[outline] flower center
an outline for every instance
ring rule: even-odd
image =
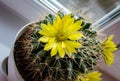
[[[58,34],[56,37],[59,42],[64,41],[66,40],[66,36],[62,34]]]

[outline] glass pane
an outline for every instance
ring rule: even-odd
[[[120,5],[120,0],[58,0],[59,2],[71,11],[73,12],[71,13],[78,13],[85,14],[85,16],[90,18],[90,19],[94,20],[94,21],[99,19],[109,12],[115,8],[119,5]]]

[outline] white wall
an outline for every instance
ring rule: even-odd
[[[0,6],[0,63],[4,58],[5,57],[9,54],[10,50],[10,49],[12,46],[13,41],[16,34],[22,26],[23,26],[28,23],[28,22],[12,13],[6,8],[1,5]]]
[[[12,13],[7,9],[4,7],[0,5],[0,43],[2,43],[7,46],[10,47],[11,47],[11,44],[14,37],[18,30],[23,26],[28,23],[28,22],[21,18]]]

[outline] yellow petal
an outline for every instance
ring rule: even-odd
[[[54,37],[49,37],[49,41],[47,42],[52,43],[50,44],[56,43],[56,38]]]
[[[104,54],[104,58],[107,65],[109,66],[114,63],[114,55],[111,53],[106,53],[108,54]]]
[[[102,74],[97,71],[96,71],[89,73],[86,75],[90,77],[95,75],[95,77],[100,77]]]
[[[41,25],[42,30],[39,31],[39,34],[47,36],[54,36],[56,32],[55,31],[55,30],[48,21],[47,25],[45,24],[41,24]],[[53,33],[53,31],[54,31],[54,32]]]
[[[51,24],[49,22],[46,26],[46,24],[41,24],[41,26],[42,30],[46,31],[50,31],[51,29]]]
[[[60,23],[61,19],[59,15],[57,13],[56,18],[53,23],[54,24]]]
[[[69,32],[74,32],[79,30],[83,27],[81,25],[82,21],[80,20],[76,21],[75,23],[70,26],[69,27]]]
[[[44,42],[45,43],[49,41],[49,37],[45,36],[44,36],[40,38],[39,37],[39,41]]]
[[[110,35],[108,38],[109,41],[113,39],[114,35]]]
[[[69,15],[65,15],[62,20],[63,24],[64,23],[63,27],[64,25],[65,30],[69,30],[68,27],[73,24],[74,24],[74,18],[71,18],[72,15],[71,14],[67,14]]]
[[[51,49],[52,48],[52,44],[49,43],[45,44],[44,49],[44,50],[48,50],[47,51]]]
[[[65,41],[65,43],[69,44],[71,46],[76,48],[80,48],[81,46],[82,45],[78,42],[72,41]]]
[[[66,43],[62,42],[62,48],[65,48],[65,44]]]
[[[44,36],[48,36],[52,37],[56,35],[54,34],[57,32],[52,32],[55,30],[46,31],[42,30],[41,29],[38,33]]]
[[[79,20],[75,22],[75,25],[80,25],[81,26],[83,21],[81,20]]]
[[[47,43],[46,45],[45,43],[44,50],[48,50],[47,51],[51,49],[52,47],[53,46],[49,43]]]
[[[61,19],[59,15],[57,13],[56,17],[56,21],[58,21],[58,23]]]
[[[57,54],[57,43],[55,44],[54,45],[51,51],[51,56],[53,56]]]
[[[46,30],[47,26],[46,24],[41,24],[41,28],[44,30]]]
[[[62,43],[60,43],[62,42],[58,43],[57,49],[58,49],[59,56],[62,58],[64,57],[65,53],[64,48],[62,48]]]
[[[64,16],[62,20],[66,21],[64,20],[70,20],[72,15],[70,14],[68,14]]]
[[[66,41],[64,42],[65,46],[66,52],[68,56],[71,56],[72,53],[76,53],[75,47],[76,48],[77,48],[81,47],[80,43],[71,41]]]
[[[49,34],[45,31],[42,30],[38,32],[38,33],[42,35],[49,36],[46,34]]]
[[[103,50],[104,59],[106,64],[109,66],[114,63],[114,56],[112,52],[116,51],[117,49],[115,43],[111,40],[113,39],[113,35],[111,35],[107,38],[108,39],[104,41],[102,46]]]
[[[97,71],[96,71],[89,73],[85,75],[84,74],[84,78],[83,76],[78,77],[78,80],[76,81],[101,81],[100,75],[101,77],[102,74]]]
[[[75,48],[66,43],[65,44],[66,48],[66,52],[69,57],[70,57],[72,53],[76,53],[76,52]]]
[[[89,79],[89,81],[100,81],[101,80],[100,76],[103,75],[97,71],[93,72],[92,72],[86,75]]]
[[[49,50],[55,45],[53,44],[57,44],[56,43],[54,36],[53,38],[49,38],[49,42],[45,45],[44,50]]]
[[[75,33],[70,35],[67,37],[71,40],[78,40],[84,35],[79,32],[77,32]]]
[[[53,23],[53,27],[55,28],[55,31],[59,31],[61,29],[62,25],[61,19],[59,15],[56,15],[56,18]]]

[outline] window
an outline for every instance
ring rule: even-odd
[[[93,22],[93,25],[91,26],[98,27],[101,29],[102,29],[103,25],[106,25],[112,21],[120,16],[120,1],[118,0],[35,0],[38,4],[41,3],[43,4],[51,10],[56,13],[56,12],[60,10],[64,12],[65,13],[69,13],[71,12],[77,15],[79,15],[83,16],[87,19]]]

